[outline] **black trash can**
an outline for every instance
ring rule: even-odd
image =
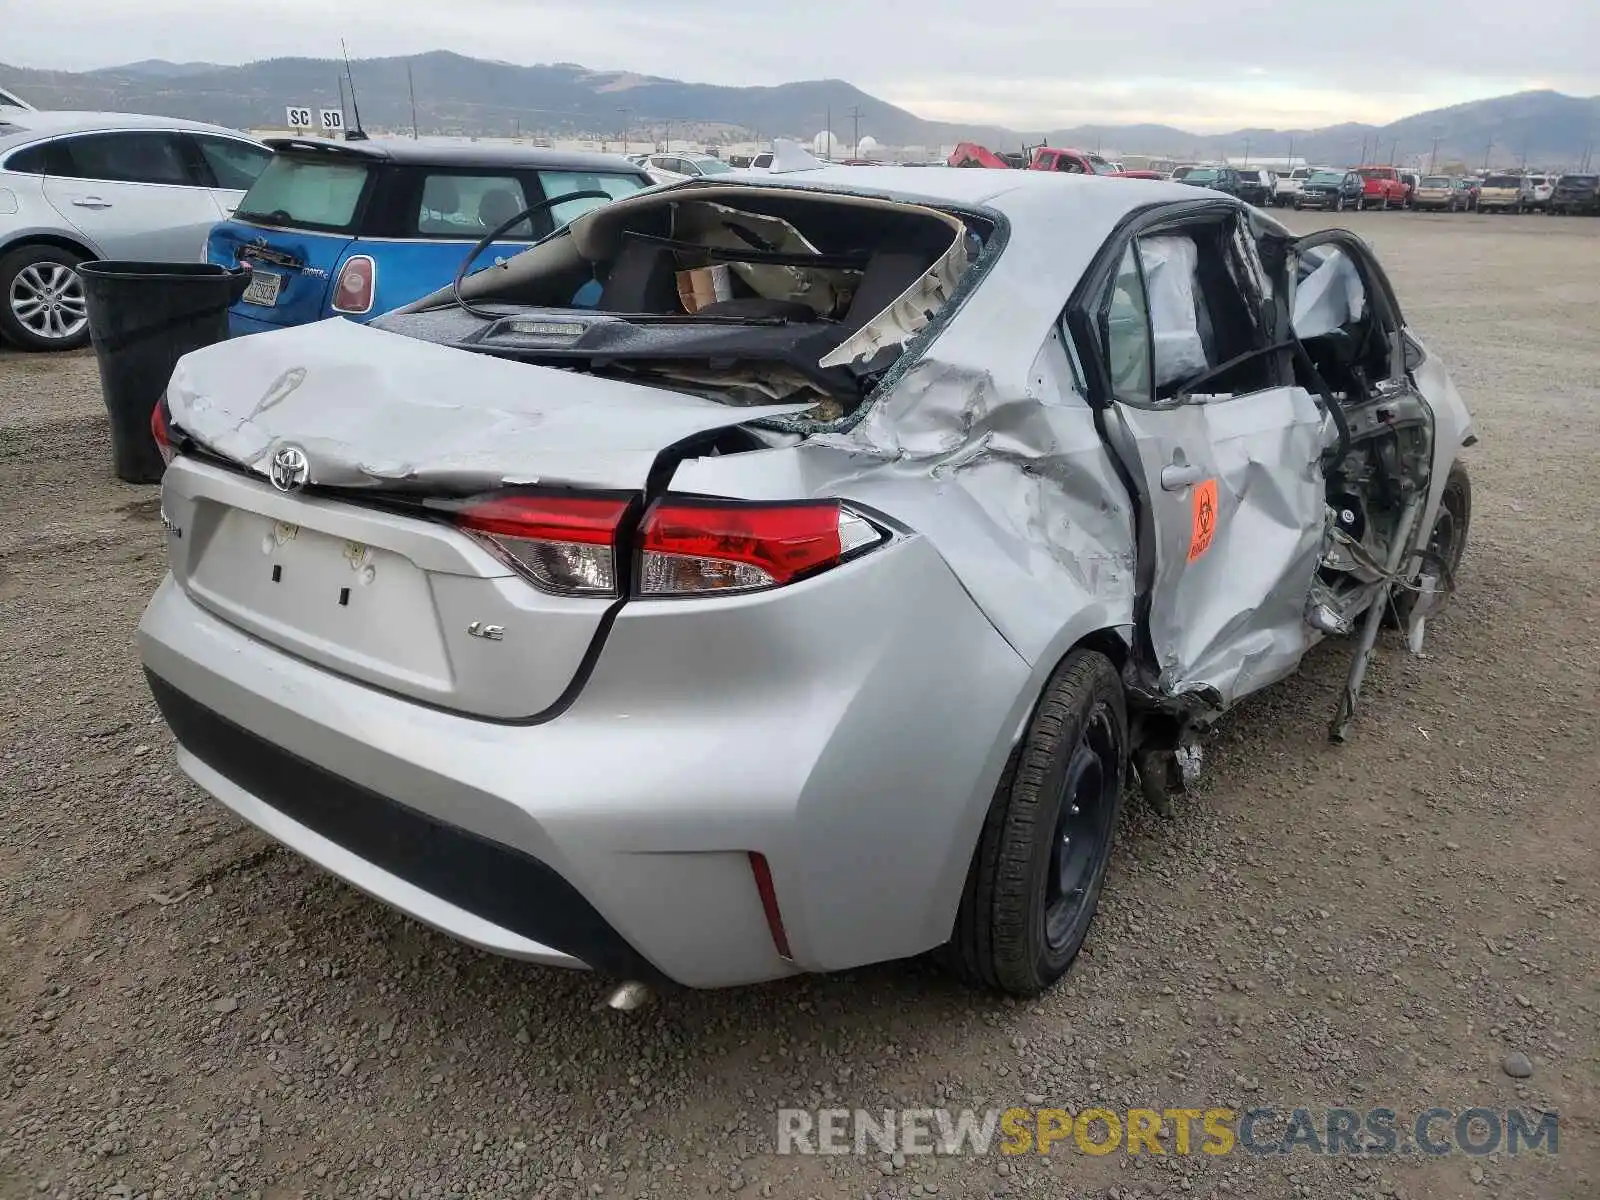
[[[76,268],[85,288],[89,329],[100,371],[103,399],[109,413],[115,473],[126,482],[152,483],[160,480],[164,466],[150,430],[151,412],[167,386],[178,359],[192,351],[228,338],[228,310],[248,286],[251,270],[204,263],[90,261]]]

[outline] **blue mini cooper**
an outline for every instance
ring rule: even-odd
[[[518,252],[593,207],[652,185],[644,170],[618,156],[393,139],[352,141],[271,139],[274,155],[229,219],[213,228],[207,246],[208,261],[226,266],[247,265],[253,270],[250,285],[229,315],[231,332],[237,335],[308,323],[337,315],[362,322],[449,285],[472,245],[531,206],[535,212],[495,241],[475,266]]]

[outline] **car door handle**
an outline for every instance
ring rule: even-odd
[[[1160,482],[1163,489],[1170,491],[1180,491],[1199,482],[1203,476],[1203,471],[1199,466],[1178,464],[1174,463],[1163,467],[1160,473]]]
[[[105,209],[113,206],[111,202],[105,201],[98,197],[91,196],[87,197],[74,198],[71,202],[74,206],[92,209]]]

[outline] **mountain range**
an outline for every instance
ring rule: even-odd
[[[1315,129],[1244,129],[1218,135],[1200,135],[1165,125],[1101,125],[1030,131],[926,120],[841,80],[825,79],[761,87],[725,87],[562,63],[524,66],[437,51],[413,56],[358,60],[351,65],[363,121],[368,129],[410,130],[414,87],[417,125],[426,133],[496,135],[539,133],[647,142],[673,136],[722,141],[790,136],[809,138],[829,122],[845,144],[858,132],[887,145],[937,147],[968,139],[1004,149],[1037,142],[1186,158],[1254,155],[1280,157],[1290,153],[1330,163],[1376,160],[1453,162],[1569,166],[1587,158],[1600,134],[1600,97],[1579,98],[1552,91],[1528,91],[1425,112],[1381,126],[1350,123]],[[0,82],[40,107],[135,111],[200,119],[241,128],[281,126],[286,106],[338,107],[344,67],[337,59],[277,58],[237,65],[149,60],[79,73],[0,66]]]

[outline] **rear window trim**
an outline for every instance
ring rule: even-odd
[[[367,175],[348,222],[337,224],[299,220],[281,223],[252,219],[268,216],[245,209],[244,202],[249,196],[248,192],[230,219],[268,231],[300,231],[343,235],[351,238],[360,236],[386,164],[383,160],[364,156],[348,155],[332,160],[332,166],[360,166],[366,170]],[[257,183],[278,159],[297,159],[329,165],[330,158],[317,152],[284,151],[275,149],[273,157],[257,178]]]

